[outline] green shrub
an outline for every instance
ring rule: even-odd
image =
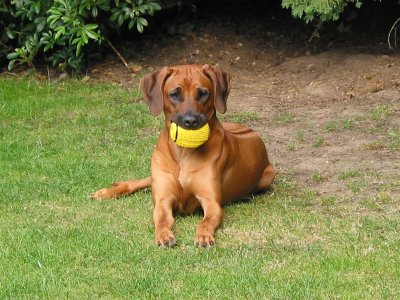
[[[323,21],[335,20],[339,19],[340,15],[343,11],[346,6],[350,3],[354,3],[355,7],[360,8],[363,2],[359,0],[282,0],[282,7],[286,8],[290,8],[294,17],[300,18],[308,22],[312,21],[316,19]]]
[[[84,63],[84,59],[87,54],[83,50],[94,44],[101,44],[106,40],[109,33],[119,29],[123,26],[143,32],[144,28],[148,23],[144,16],[151,16],[157,11],[161,9],[160,5],[154,0],[56,0],[52,1],[42,0],[0,0],[0,10],[2,30],[0,38],[0,42],[6,49],[0,52],[0,56],[6,54],[9,61],[8,68],[13,69],[16,64],[26,63],[31,65],[35,56],[41,51],[44,55],[45,60],[62,69],[80,69]]]
[[[166,7],[180,6],[182,3],[196,5],[198,0],[84,0],[0,0],[0,64],[4,62],[7,56],[9,62],[8,66],[10,70],[16,65],[25,63],[32,65],[33,59],[40,53],[46,61],[63,70],[68,69],[78,69],[82,67],[87,56],[92,53],[98,53],[98,48],[90,52],[91,47],[106,41],[108,36],[118,31],[122,28],[142,32],[148,24],[147,16],[151,16],[157,11],[161,9],[160,2]],[[282,7],[290,9],[294,17],[300,18],[307,22],[315,20],[322,21],[337,20],[347,5],[351,4],[358,8],[362,6],[362,0],[282,0]]]

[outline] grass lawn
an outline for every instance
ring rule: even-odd
[[[111,84],[91,84],[73,81],[51,84],[39,83],[31,79],[0,79],[0,299],[81,299],[92,298],[231,299],[389,299],[400,298],[400,214],[381,211],[379,207],[343,199],[339,202],[333,197],[320,197],[314,191],[296,188],[290,178],[278,175],[274,193],[258,196],[226,208],[223,226],[217,233],[217,245],[211,250],[197,249],[193,244],[195,226],[201,219],[200,214],[177,219],[175,229],[178,239],[177,248],[165,250],[158,249],[154,243],[151,194],[147,191],[116,201],[94,202],[87,198],[90,193],[114,181],[146,176],[149,172],[150,156],[163,120],[150,117],[137,90],[127,90]]]

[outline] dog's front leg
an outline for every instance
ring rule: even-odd
[[[176,199],[172,196],[156,200],[155,201],[155,205],[153,215],[153,219],[155,226],[155,237],[157,245],[163,248],[172,247],[176,245],[176,239],[174,233],[172,232],[172,228],[174,224],[173,209],[174,204]]]
[[[172,230],[174,223],[173,211],[177,204],[177,200],[180,194],[179,185],[171,174],[164,172],[153,172],[157,175],[153,177],[152,184],[152,190],[154,206],[153,219],[155,227],[155,240],[157,245],[164,248],[175,246],[176,242],[175,236]]]
[[[215,241],[214,235],[217,228],[221,225],[223,217],[223,210],[221,206],[221,193],[218,187],[214,186],[211,192],[204,193],[204,192],[197,193],[196,197],[199,201],[202,207],[204,213],[204,217],[197,227],[195,239],[194,241],[197,246],[208,248],[214,245]]]

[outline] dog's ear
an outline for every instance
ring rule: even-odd
[[[150,113],[154,116],[159,115],[163,110],[164,105],[163,96],[163,89],[165,81],[172,72],[172,71],[169,67],[165,67],[159,71],[156,71],[146,75],[143,77],[140,83],[140,87],[145,101],[148,105],[150,109]]]
[[[227,108],[226,104],[227,100],[230,90],[230,83],[231,77],[229,73],[225,72],[218,68],[214,68],[207,65],[203,65],[203,71],[207,77],[209,77],[213,84],[214,92],[214,103],[216,110],[220,113],[225,113]]]

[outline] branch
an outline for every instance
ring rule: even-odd
[[[397,23],[399,23],[400,22],[400,18],[398,18],[392,26],[389,32],[387,40],[388,42],[389,48],[392,49],[392,47],[390,41],[390,37],[392,33],[393,29],[395,32],[395,37],[394,35],[395,41],[395,45],[397,48],[396,37],[397,33],[396,32],[396,27]]]
[[[8,49],[6,50],[10,50],[14,49],[10,47],[4,43],[0,41],[0,44],[4,47]]]
[[[123,63],[128,70],[129,70],[129,66],[125,59],[123,57],[119,52],[113,45],[109,40],[109,39],[106,38],[106,41],[107,43],[112,49]]]

